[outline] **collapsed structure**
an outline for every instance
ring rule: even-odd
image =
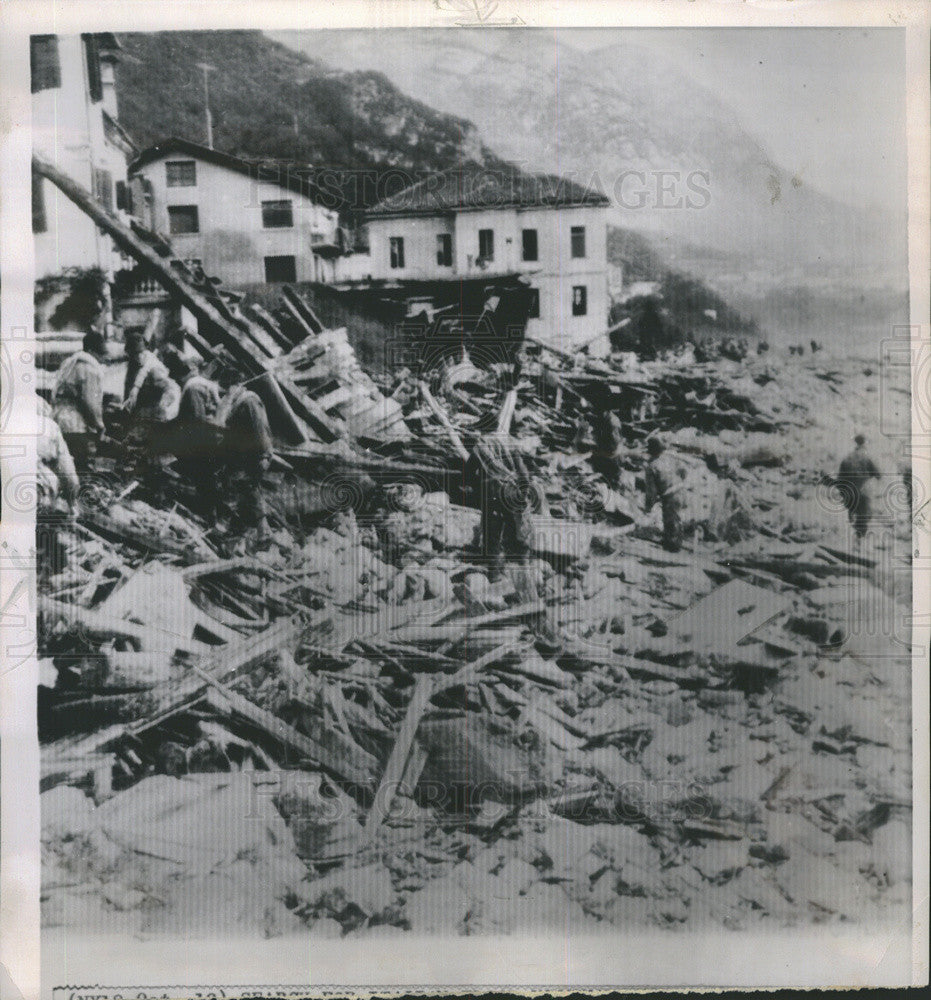
[[[875,557],[851,554],[837,530],[843,515],[803,505],[787,516],[784,495],[818,490],[818,473],[793,466],[782,436],[804,430],[818,401],[835,390],[840,371],[799,361],[791,398],[763,358],[700,363],[682,355],[646,363],[621,354],[602,361],[521,340],[517,385],[501,384],[501,357],[472,358],[453,317],[438,317],[436,350],[414,353],[411,365],[369,377],[357,362],[345,331],[326,329],[303,297],[286,287],[274,312],[224,292],[152,234],[118,220],[48,162],[35,166],[197,321],[185,334],[197,354],[236,366],[267,406],[280,463],[269,479],[272,545],[248,556],[233,554],[235,539],[188,509],[182,481],[157,495],[118,461],[101,457],[83,484],[75,518],[56,527],[61,558],[40,577],[39,638],[46,922],[104,929],[114,921],[143,930],[235,930],[273,934],[309,927],[315,934],[502,931],[631,926],[867,919],[903,902],[910,793],[907,654],[881,636],[849,635],[851,622],[888,621],[900,593]],[[477,528],[481,512],[463,493],[462,462],[484,435],[509,430],[542,485],[547,509],[535,519],[530,573],[538,597],[524,601],[510,575],[492,583]],[[659,515],[641,512],[644,441],[660,428],[682,467],[685,549],[671,554],[659,546]],[[624,436],[609,477],[594,466],[591,424],[605,411],[616,412]],[[905,512],[887,526],[892,540],[908,531]]]

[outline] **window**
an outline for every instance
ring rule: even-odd
[[[125,212],[131,214],[133,210],[132,191],[129,185],[123,181],[117,181],[115,186],[116,204],[116,208]]]
[[[33,172],[32,175],[32,228],[34,233],[43,233],[47,231],[47,224],[44,191],[44,182],[41,176]]]
[[[34,35],[30,37],[31,83],[31,92],[36,93],[46,89],[56,89],[61,87],[61,71],[57,35]]]
[[[171,235],[199,233],[198,206],[168,206],[169,230]]]
[[[539,290],[531,287],[528,291],[528,319],[540,319],[540,301]]]
[[[184,161],[166,161],[166,182],[168,187],[181,187],[196,186],[196,163],[193,159]]]
[[[389,237],[390,265],[391,269],[402,269],[405,267],[404,246],[404,237]]]
[[[88,90],[91,101],[95,103],[101,101],[103,96],[99,49],[97,36],[93,34],[83,34],[82,38],[87,66]]]
[[[522,259],[525,261],[538,261],[538,235],[536,229],[522,229]]]
[[[276,201],[262,201],[262,219],[263,227],[267,229],[278,228],[293,228],[293,220],[292,202],[288,200],[280,200]]]
[[[452,234],[441,233],[437,235],[437,265],[444,267],[452,267]]]
[[[587,287],[582,285],[572,287],[572,316],[583,316],[587,314]]]
[[[571,258],[585,258],[586,254],[585,235],[585,226],[573,226],[570,231],[571,247]]]
[[[479,249],[479,259],[485,261],[494,261],[494,232],[490,229],[481,229],[478,231]]]
[[[292,283],[296,281],[296,261],[293,255],[285,256],[269,256],[264,258],[265,274],[265,280],[269,283],[283,282]]]
[[[94,195],[97,201],[110,212],[113,208],[113,185],[112,176],[110,172],[106,170],[97,168],[92,168]]]

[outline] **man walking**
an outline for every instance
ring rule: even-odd
[[[879,479],[881,474],[875,464],[865,451],[866,440],[863,434],[857,434],[854,439],[855,447],[841,462],[836,482],[841,489],[844,504],[848,512],[848,517],[854,531],[856,547],[858,547],[869,526],[872,515],[871,501],[868,487],[871,479]]]

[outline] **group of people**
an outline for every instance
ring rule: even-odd
[[[268,536],[263,480],[273,459],[273,442],[265,405],[234,368],[220,365],[209,379],[197,359],[184,351],[183,343],[168,344],[160,356],[147,345],[143,330],[129,330],[124,339],[126,366],[123,398],[108,426],[104,413],[103,364],[108,348],[103,335],[93,330],[83,338],[82,349],[65,360],[56,376],[51,405],[40,402],[40,415],[48,422],[39,439],[39,504],[73,506],[79,490],[79,477],[102,447],[136,449],[144,467],[157,470],[167,457],[192,488],[191,506],[213,524],[229,512],[231,527],[260,545]],[[533,547],[532,513],[547,510],[541,481],[533,475],[517,442],[505,432],[482,436],[464,470],[467,485],[482,513],[481,530],[483,549],[490,561],[492,576],[500,575],[506,562],[526,565]],[[682,506],[683,476],[655,434],[646,440],[647,459],[643,475],[646,513],[658,504],[662,512],[662,546],[672,552],[680,550],[683,541]],[[880,474],[864,450],[865,438],[858,434],[855,450],[842,461],[836,483],[841,484],[855,538],[863,538],[871,519],[868,482]],[[627,453],[618,414],[608,411],[594,418],[591,464],[613,490],[618,485]]]
[[[111,415],[104,410],[104,363],[108,353],[105,338],[95,330],[84,335],[81,350],[67,358],[57,371],[50,405],[40,402],[40,411],[49,425],[42,431],[39,458],[40,476],[46,483],[42,504],[71,506],[78,489],[78,476],[89,468],[101,449],[138,457],[141,469],[164,481],[164,463],[173,459],[176,469],[192,486],[192,506],[212,522],[229,512],[230,527],[262,544],[269,534],[262,481],[273,459],[273,442],[266,409],[260,397],[242,381],[242,375],[230,366],[217,366],[211,379],[203,372],[199,361],[174,344],[167,344],[160,356],[147,343],[143,329],[130,329],[124,336],[126,368],[122,400]]]

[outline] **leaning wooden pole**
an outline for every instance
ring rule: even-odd
[[[94,200],[90,193],[57,168],[33,155],[33,171],[53,184],[104,232],[112,238],[117,247],[151,270],[153,276],[168,292],[177,297],[196,318],[214,330],[218,339],[250,376],[257,376],[269,371],[276,379],[291,407],[316,430],[326,442],[336,440],[340,435],[340,429],[313,401],[300,392],[291,381],[272,372],[272,365],[236,326],[229,322],[203,294],[179,277],[169,265],[128,227]]]

